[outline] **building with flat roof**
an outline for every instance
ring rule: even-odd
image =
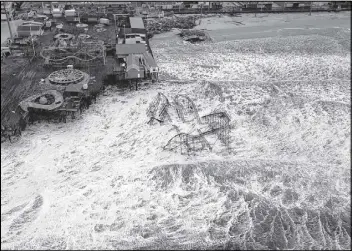
[[[18,37],[39,36],[41,36],[42,35],[44,31],[43,30],[43,24],[35,24],[34,22],[32,23],[25,23],[17,27],[17,31]]]
[[[157,65],[152,55],[148,51],[146,45],[138,43],[136,44],[117,44],[116,47],[117,64],[119,64],[118,68],[123,67],[124,69],[124,79],[143,79],[148,76],[152,77],[153,79],[157,79],[158,69]]]
[[[116,47],[116,55],[119,57],[124,57],[130,54],[142,54],[147,51],[146,50],[145,44],[117,44]]]
[[[144,25],[143,19],[140,17],[129,17],[126,15],[114,15],[115,23],[117,27],[117,41],[114,59],[110,61],[113,65],[111,73],[108,78],[110,78],[114,81],[126,80],[134,82],[135,80],[148,79],[156,80],[158,76],[158,68],[149,47],[147,36],[147,32]]]
[[[144,20],[140,17],[130,17],[130,24],[132,29],[145,29],[143,21]]]
[[[144,58],[146,61],[146,65],[147,69],[151,71],[152,72],[157,72],[158,70],[158,68],[154,58],[152,57],[150,53],[146,52],[143,53]]]
[[[130,17],[129,19],[130,23],[130,26],[133,30],[134,28],[137,29],[145,29],[144,23],[141,17]]]

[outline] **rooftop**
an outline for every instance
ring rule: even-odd
[[[127,71],[129,71],[133,68],[137,70],[140,70],[140,64],[139,59],[141,58],[135,55],[130,54],[127,58]]]
[[[144,25],[143,21],[141,17],[130,17],[129,20],[130,20],[130,24],[131,28],[136,28],[143,29],[145,28]]]
[[[26,26],[20,25],[19,27],[18,25],[17,31],[36,31],[41,29],[41,27],[39,26],[33,25],[35,26],[28,26],[30,25]]]
[[[117,55],[132,54],[143,54],[146,50],[145,44],[117,44],[116,47],[116,53]]]
[[[65,92],[82,92],[84,91],[83,89],[83,85],[86,83],[82,82],[80,83],[74,84],[70,84],[65,88]]]
[[[147,66],[150,67],[156,68],[157,66],[156,62],[155,61],[155,60],[150,53],[146,52],[143,54],[145,59],[146,59]]]

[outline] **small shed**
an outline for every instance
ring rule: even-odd
[[[253,10],[257,10],[258,8],[258,3],[254,3],[250,2],[246,4],[245,4],[243,8],[243,9],[253,11]]]
[[[51,13],[53,16],[54,17],[62,17],[63,14],[62,9],[58,8],[53,8],[51,12]]]

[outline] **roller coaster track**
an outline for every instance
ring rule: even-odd
[[[215,134],[216,134],[218,138],[224,145],[228,146],[230,137],[229,134],[230,130],[230,126],[229,125],[230,119],[229,115],[225,112],[216,112],[201,117],[201,123],[208,124],[209,128],[210,129],[202,133],[202,135]]]
[[[150,117],[150,121],[148,122],[149,124],[154,120],[156,120],[160,122],[164,122],[165,119],[169,117],[168,114],[167,110],[170,105],[170,104],[167,98],[164,94],[160,93],[159,92],[153,101],[152,101],[147,110],[147,116]]]
[[[185,149],[187,154],[191,152],[204,150],[205,148],[209,148],[211,151],[211,147],[207,140],[205,139],[203,134],[196,135],[192,135],[185,133],[179,133],[170,139],[166,145],[164,146],[164,150],[168,150],[173,151],[180,149],[182,154],[184,149]]]
[[[215,112],[201,117],[201,123],[205,123],[208,124],[214,129],[228,127],[229,125],[230,119],[229,115],[225,112]]]
[[[47,63],[58,64],[62,64],[65,62],[73,59],[82,62],[90,62],[95,60],[104,58],[104,47],[102,43],[92,42],[86,42],[82,41],[82,45],[83,44],[88,46],[80,49],[71,56],[72,52],[69,52],[66,48],[52,47],[46,47],[41,50],[40,55],[45,61]],[[60,58],[54,58],[58,56]],[[62,54],[67,54],[65,55],[59,55]]]
[[[94,56],[89,53],[80,51],[75,53],[76,55],[79,54],[83,54],[88,56],[92,58],[88,59],[86,59],[78,57],[74,55],[72,55],[57,59],[51,58],[50,56],[46,56],[42,54],[47,50],[43,49],[40,54],[42,58],[43,58],[50,61],[55,62],[61,62],[72,58],[75,59],[86,62],[92,61],[96,59],[102,58],[103,57],[102,55],[98,56]],[[49,49],[48,49],[48,51],[54,51]]]
[[[198,130],[198,135],[192,135],[185,133],[180,133],[178,129],[178,134],[172,137],[167,143],[164,147],[164,150],[168,150],[173,151],[180,149],[183,154],[184,150],[188,153],[197,151],[201,151],[205,149],[213,150],[211,146],[204,136],[207,135],[215,134],[218,138],[225,146],[229,146],[229,135],[230,129],[229,125],[230,119],[226,112],[217,112],[200,117],[201,123],[210,125],[208,130],[201,132],[203,131]]]
[[[193,102],[188,96],[179,94],[180,95],[176,95],[174,99],[174,103],[176,107],[177,113],[179,117],[183,122],[187,122],[193,120],[194,118],[198,120],[196,121],[200,121],[200,118],[196,106]]]

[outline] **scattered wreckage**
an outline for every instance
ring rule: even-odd
[[[231,119],[227,113],[223,111],[216,112],[200,117],[196,106],[188,96],[184,95],[176,95],[174,98],[174,102],[171,104],[165,95],[159,92],[147,109],[147,116],[150,118],[148,124],[152,125],[154,121],[158,121],[160,124],[164,124],[165,122],[173,120],[172,111],[175,111],[178,120],[179,120],[183,123],[193,122],[199,126],[195,133],[189,133],[181,132],[177,126],[173,125],[177,129],[177,134],[171,138],[163,148],[164,150],[175,151],[179,151],[183,154],[188,153],[195,152],[207,149],[211,151],[212,147],[205,137],[208,135],[215,135],[217,138],[224,146],[229,147],[230,141],[230,123]]]

